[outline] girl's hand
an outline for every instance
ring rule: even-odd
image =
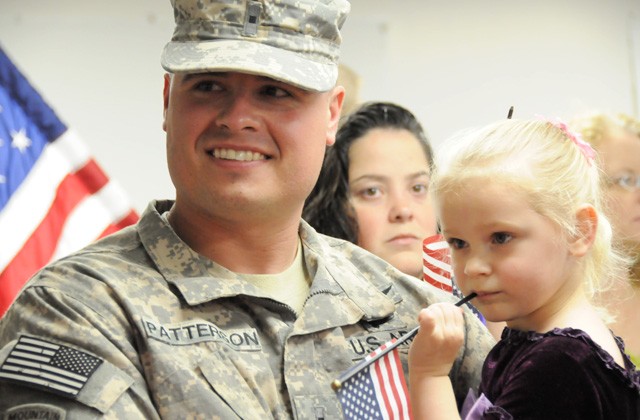
[[[419,330],[411,345],[409,353],[409,366],[410,376],[447,376],[464,340],[464,326],[463,309],[451,303],[436,303],[420,311],[418,318],[419,322]]]

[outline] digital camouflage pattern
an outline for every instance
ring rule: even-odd
[[[264,292],[189,248],[176,234],[161,215],[171,207],[172,201],[152,202],[137,225],[129,227],[43,269],[30,281],[0,323],[0,367],[22,334],[75,349],[103,360],[75,398],[28,386],[23,382],[0,378],[0,417],[12,410],[36,410],[40,413],[64,413],[67,419],[102,416],[106,418],[309,419],[339,419],[342,415],[339,402],[330,385],[341,373],[383,343],[416,327],[418,311],[434,301],[453,300],[453,296],[399,272],[382,260],[348,242],[319,235],[303,221],[300,227],[305,263],[313,280],[309,295],[300,315],[284,304],[268,298]],[[465,310],[466,342],[451,372],[458,400],[462,402],[469,388],[478,386],[483,359],[495,341],[470,310]],[[400,356],[407,372],[408,343],[400,347]]]
[[[176,25],[172,40],[165,47],[162,57],[162,66],[169,72],[235,71],[267,76],[308,90],[326,91],[334,87],[337,77],[337,66],[341,41],[340,30],[351,7],[347,0],[264,0],[260,1],[242,0],[209,1],[197,0],[172,0]]]

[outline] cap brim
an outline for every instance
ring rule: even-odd
[[[265,76],[308,90],[319,91],[327,91],[334,87],[337,79],[337,65],[330,63],[323,63],[310,60],[294,52],[260,43],[243,40],[213,40],[215,41],[185,42],[170,42],[165,46],[161,60],[162,67],[171,73],[184,72],[190,73],[197,72],[211,72],[234,71]]]

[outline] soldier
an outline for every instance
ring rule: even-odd
[[[336,85],[340,30],[350,7],[346,0],[221,1],[173,0],[176,23],[175,34],[164,50],[164,121],[169,171],[177,192],[174,201],[152,201],[138,223],[44,268],[29,282],[0,323],[0,413],[7,418],[47,417],[174,418],[341,418],[340,403],[330,385],[335,378],[381,344],[416,327],[418,310],[436,301],[450,301],[452,297],[401,273],[367,252],[347,242],[319,235],[301,219],[302,207],[319,174],[325,148],[333,143],[345,90]],[[474,315],[466,313],[467,340],[450,374],[460,401],[478,383],[481,363],[494,341]],[[408,342],[399,349],[403,366],[407,367]]]

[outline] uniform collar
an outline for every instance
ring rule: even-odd
[[[152,201],[143,214],[139,222],[139,229],[141,241],[148,254],[166,281],[174,286],[189,305],[197,305],[215,299],[243,294],[258,295],[263,293],[252,285],[238,280],[235,274],[191,249],[175,232],[162,214],[168,211],[173,205],[174,201]]]
[[[319,306],[331,308],[331,316],[324,320],[314,318],[313,324],[306,327],[313,330],[326,328],[325,321],[341,325],[357,323],[361,318],[368,321],[388,317],[393,313],[399,298],[395,295],[393,285],[384,274],[389,266],[351,243],[320,235],[301,219],[300,234],[305,251],[305,262],[313,281],[310,291],[309,307],[313,308]],[[195,305],[221,298],[242,295],[265,297],[264,292],[247,282],[240,280],[237,275],[196,252],[180,239],[162,215],[172,207],[174,201],[152,201],[144,212],[138,224],[140,239],[148,254],[165,280],[174,286],[188,305]]]

